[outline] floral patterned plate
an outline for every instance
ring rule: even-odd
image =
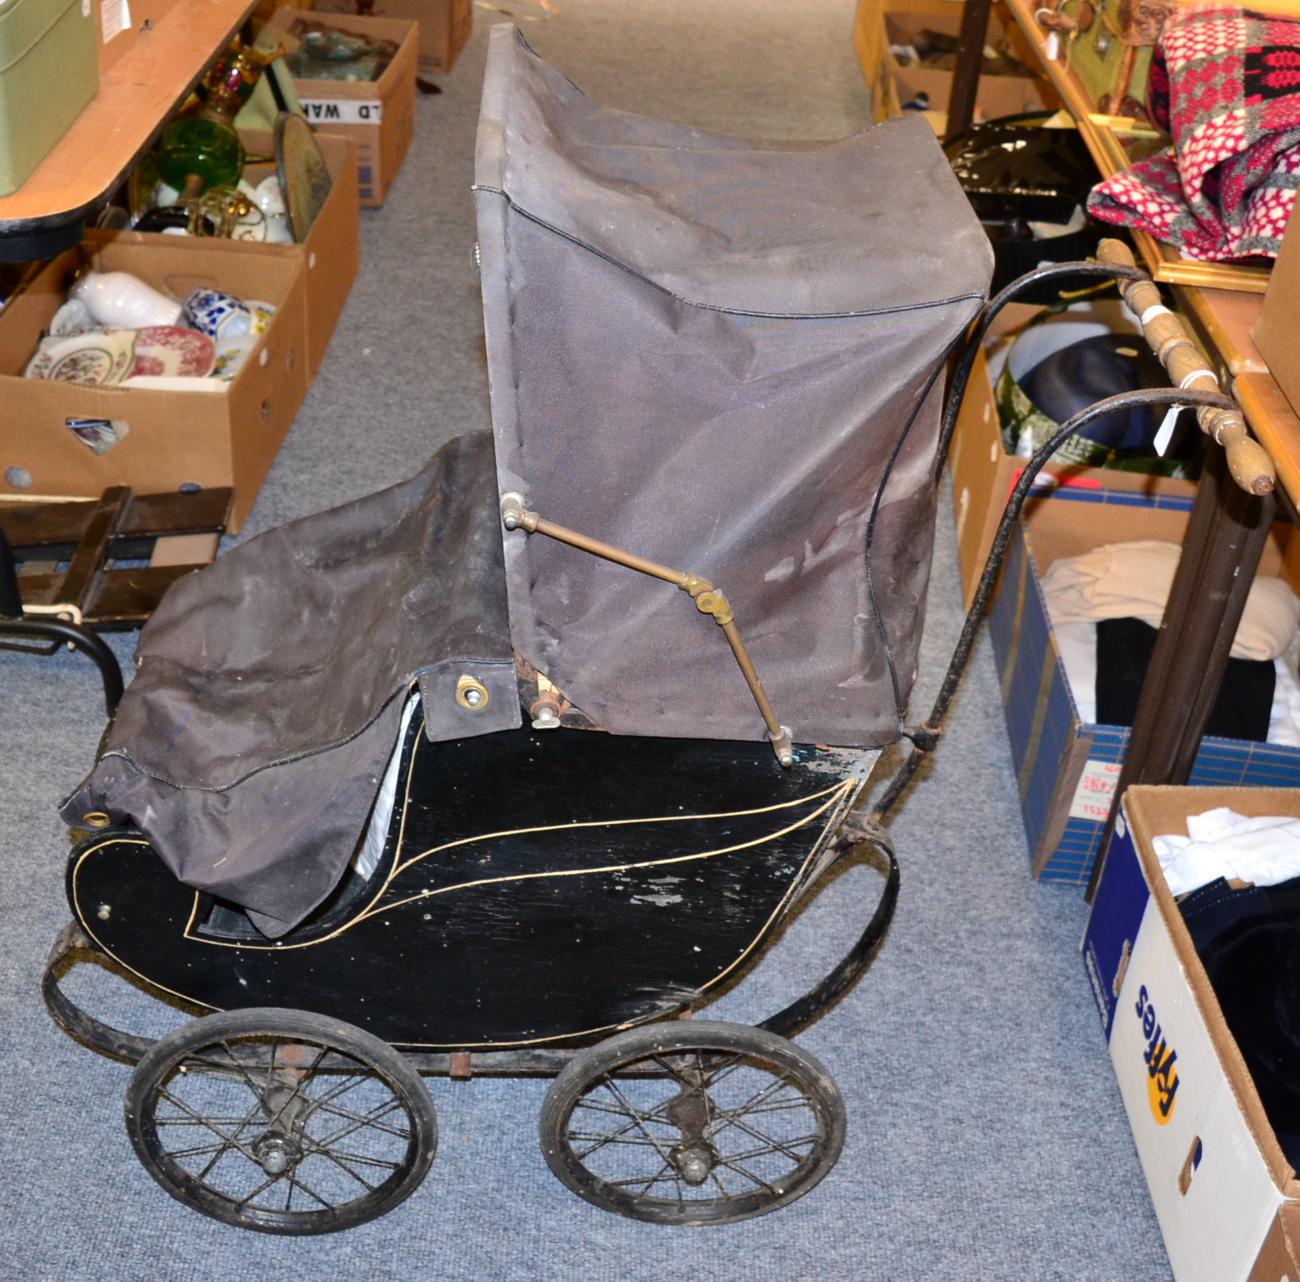
[[[24,371],[26,377],[90,385],[104,385],[118,383],[131,372],[135,356],[136,335],[134,331],[118,329],[98,329],[67,337],[48,337],[42,340],[37,352]]]
[[[152,326],[135,331],[135,359],[128,376],[205,377],[213,371],[216,356],[214,343],[211,338],[194,330],[179,326]]]

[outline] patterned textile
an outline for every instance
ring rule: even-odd
[[[1098,185],[1089,196],[1088,209],[1098,220],[1140,228],[1180,249],[1189,258],[1217,260],[1275,256],[1300,183],[1300,20],[1256,13],[1231,6],[1201,4],[1175,9],[1167,22],[1154,59],[1148,87],[1149,110],[1155,123],[1171,134],[1172,146],[1160,155],[1138,163]]]

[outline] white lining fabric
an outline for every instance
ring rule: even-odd
[[[367,879],[373,874],[385,847],[388,831],[395,805],[401,756],[411,720],[420,703],[420,696],[417,687],[408,697],[402,713],[398,734],[387,764],[365,833],[352,860],[352,869],[362,877]]]

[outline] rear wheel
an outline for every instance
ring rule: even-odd
[[[846,1118],[842,1096],[820,1061],[785,1038],[759,1028],[713,1021],[686,1020],[651,1025],[627,1031],[578,1054],[556,1079],[546,1099],[540,1121],[541,1144],[549,1167],[566,1186],[597,1206],[637,1220],[683,1224],[723,1223],[750,1218],[785,1206],[813,1188],[833,1166],[842,1149]]]
[[[399,1053],[379,1039],[349,1024],[301,1011],[265,1008],[216,1014],[195,1020],[157,1042],[136,1066],[125,1098],[127,1132],[143,1165],[167,1192],[195,1210],[239,1227],[284,1234],[314,1234],[342,1230],[386,1213],[408,1196],[426,1175],[437,1147],[434,1109],[419,1075]]]

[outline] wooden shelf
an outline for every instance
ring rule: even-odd
[[[102,76],[99,91],[27,181],[16,192],[0,198],[0,237],[30,236],[73,223],[95,210],[127,173],[255,7],[256,0],[179,0],[153,28],[135,34],[134,45]]]
[[[1236,378],[1232,394],[1241,406],[1252,433],[1273,459],[1280,483],[1293,504],[1300,503],[1300,420],[1271,375],[1251,373]]]
[[[1150,128],[1145,122],[1135,122],[1099,113],[1083,83],[1066,63],[1048,56],[1046,34],[1033,17],[1038,7],[1034,0],[1002,0],[1029,42],[1040,65],[1075,120],[1084,141],[1103,179],[1111,176],[1131,163],[1116,136],[1137,124]],[[1264,293],[1270,274],[1266,268],[1190,260],[1143,231],[1129,229],[1138,253],[1155,280],[1169,284]]]

